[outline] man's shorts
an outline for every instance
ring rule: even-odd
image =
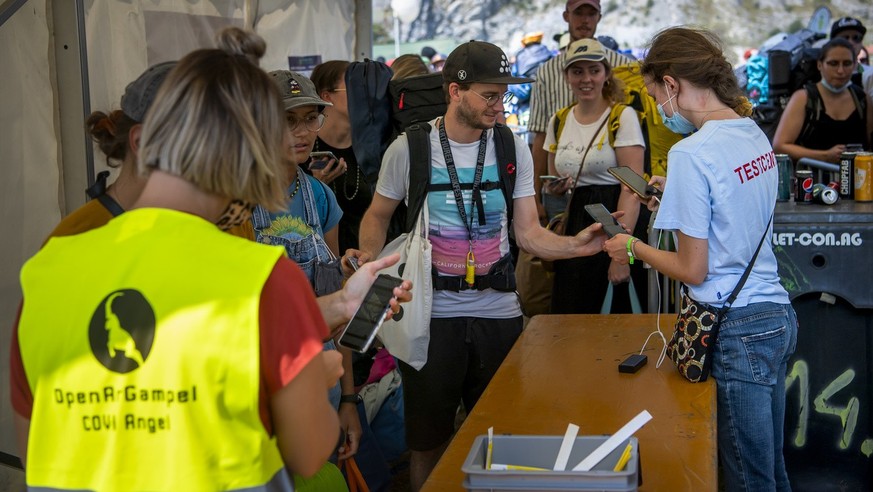
[[[408,448],[418,451],[428,451],[437,448],[450,439],[454,431],[455,416],[459,403],[463,402],[465,409],[470,412],[522,331],[523,322],[522,317],[506,319],[488,319],[468,317],[436,318],[431,320],[427,363],[419,372],[400,360],[399,366],[403,377],[406,436]]]

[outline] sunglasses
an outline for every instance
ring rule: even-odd
[[[859,34],[851,34],[847,35],[843,35],[837,36],[852,42],[859,43],[863,40],[863,35]]]

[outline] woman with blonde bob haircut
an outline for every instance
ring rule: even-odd
[[[141,171],[149,171],[146,186],[132,208],[101,227],[78,235],[52,238],[23,268],[20,276],[25,299],[13,334],[11,366],[16,429],[30,487],[58,490],[293,490],[290,473],[312,477],[338,446],[339,420],[326,395],[343,372],[339,352],[322,352],[322,342],[330,333],[304,273],[283,255],[283,248],[262,245],[222,231],[247,220],[255,203],[277,210],[285,207],[283,156],[285,117],[276,83],[255,64],[266,48],[259,36],[232,27],[221,34],[219,49],[198,50],[184,57],[168,75],[145,119],[140,157]],[[333,314],[350,317],[380,270],[397,260],[365,264],[335,299]],[[92,397],[61,409],[55,401],[55,388]],[[104,388],[136,388],[137,398],[122,398]],[[169,395],[158,404],[150,399],[158,392]],[[94,276],[93,264],[112,265]],[[103,415],[102,423],[89,418],[82,424],[83,416]],[[64,435],[64,446],[57,446],[58,435]],[[397,288],[395,296],[410,298]]]
[[[284,116],[275,84],[256,65],[267,47],[261,38],[251,38],[236,33],[220,37],[220,49],[195,51],[184,58],[168,77],[147,117],[150,123],[143,131],[139,166],[177,176],[206,192],[271,209],[281,210],[285,204],[282,159]]]

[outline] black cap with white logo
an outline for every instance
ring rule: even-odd
[[[443,79],[448,82],[469,83],[517,84],[533,82],[534,79],[526,77],[516,77],[511,74],[511,66],[504,52],[496,45],[481,41],[470,41],[459,46],[449,54],[442,71]]]

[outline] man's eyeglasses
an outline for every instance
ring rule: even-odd
[[[308,115],[301,119],[289,112],[286,116],[287,125],[290,130],[294,131],[302,124],[308,131],[315,132],[319,131],[323,127],[325,120],[325,115],[321,113],[313,115]]]
[[[513,94],[508,91],[502,94],[498,93],[486,96],[479,93],[471,89],[468,90],[475,94],[485,101],[486,105],[490,107],[496,105],[498,101],[502,101],[503,104],[507,104],[512,100]]]

